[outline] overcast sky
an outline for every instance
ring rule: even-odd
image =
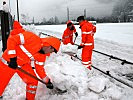
[[[63,20],[67,20],[67,6],[69,9],[70,19],[75,19],[79,16],[84,14],[84,9],[86,9],[86,13],[87,17],[92,16],[96,17],[100,17],[104,16],[109,15],[112,13],[112,10],[114,6],[118,0],[18,0],[19,2],[19,11],[20,15],[22,14],[26,14],[28,16],[32,19],[34,16],[36,21],[39,20],[43,19],[44,17],[48,20],[49,18],[57,16],[61,21]],[[16,15],[16,0],[10,0],[10,3],[8,0],[4,0],[7,1],[9,4],[11,9],[11,13],[14,15]]]

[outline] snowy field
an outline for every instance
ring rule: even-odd
[[[95,34],[95,38],[98,38],[108,40],[122,44],[133,46],[133,23],[114,23],[116,24],[112,23],[107,23],[105,24],[99,24],[95,25],[97,26],[97,34]],[[42,26],[36,26],[36,28],[41,30],[45,30],[46,34],[47,32],[51,32],[49,33],[52,34],[61,38],[62,35],[64,30],[65,30],[66,26],[66,25],[46,25]],[[76,30],[80,33],[79,25],[74,25],[76,26]]]
[[[46,88],[43,84],[39,83],[36,98],[36,100],[133,100],[133,88],[131,88],[109,77],[94,69],[91,70],[91,71],[83,67],[80,61],[76,59],[72,60],[71,57],[66,54],[65,54],[61,52],[67,51],[71,51],[77,53],[78,57],[81,57],[81,50],[77,50],[77,46],[73,46],[69,44],[65,46],[65,45],[62,44],[59,52],[56,54],[53,53],[47,60],[44,66],[48,75],[52,80],[52,81],[56,87],[57,86],[61,89],[66,89],[69,91],[66,93],[61,95],[57,94],[56,94],[52,91]],[[133,62],[133,23],[124,23],[118,24],[120,23],[116,24],[97,24],[97,32],[95,35],[95,50],[97,50],[105,53],[110,54],[129,61]],[[109,57],[93,52],[93,65],[98,68],[106,72],[106,71],[110,71],[110,74],[115,77],[127,83],[131,86],[133,87],[133,79],[129,79],[126,75],[132,75],[133,77],[133,65],[126,64],[122,65],[121,66],[121,61],[115,60],[114,59],[110,60]],[[3,100],[24,100],[25,98],[25,85],[22,81],[18,76],[19,75],[14,75],[5,91]],[[25,26],[25,28],[34,31],[37,35],[39,31],[55,36],[61,39],[64,29],[65,31],[66,25],[45,25],[43,26]],[[81,33],[78,25],[76,25],[76,29],[79,34],[78,38],[76,39],[76,43],[79,44],[81,39]],[[41,35],[41,37],[46,37],[43,35]]]

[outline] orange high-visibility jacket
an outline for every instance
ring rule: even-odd
[[[6,61],[10,61],[10,58],[16,57],[17,55],[17,62],[19,66],[23,66],[23,65],[28,63],[31,64],[31,67],[35,67],[37,74],[42,78],[43,78],[47,75],[46,74],[43,67],[44,66],[44,62],[46,58],[46,55],[42,54],[41,54],[38,52],[41,48],[42,47],[42,43],[41,38],[36,35],[35,34],[31,32],[25,31],[24,30],[20,28],[15,28],[17,29],[13,28],[15,29],[11,32],[11,34],[8,39],[7,42],[7,48],[3,54],[2,56]],[[15,25],[14,27],[16,27]]]
[[[94,47],[94,40],[93,36],[96,31],[96,27],[91,23],[85,20],[85,22],[84,20],[81,24],[80,22],[80,26],[82,34],[82,41],[81,45],[88,46],[91,48],[89,49],[93,49]]]

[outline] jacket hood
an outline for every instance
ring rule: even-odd
[[[17,29],[22,28],[22,27],[18,21],[14,21],[13,25],[13,29]]]
[[[66,24],[69,25],[67,24],[72,24],[71,20],[68,20]]]
[[[25,31],[22,27],[18,21],[14,21],[13,25],[13,29],[10,33],[11,35],[15,35],[21,33]]]

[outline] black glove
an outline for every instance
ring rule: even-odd
[[[13,57],[15,58],[10,58],[10,61],[8,66],[13,69],[16,69],[18,66],[17,61],[17,57]]]
[[[39,52],[39,53],[44,54],[46,53],[42,50],[42,47]]]
[[[78,33],[76,31],[75,34],[76,38],[78,35]]]
[[[50,81],[50,79],[46,85],[47,88],[52,89],[55,87],[53,85]]]
[[[83,46],[78,46],[78,50],[79,49],[83,48]]]

